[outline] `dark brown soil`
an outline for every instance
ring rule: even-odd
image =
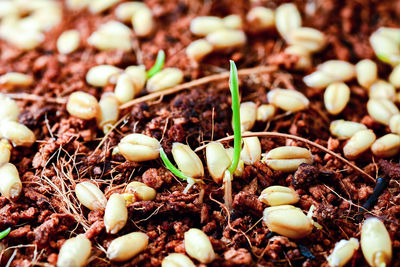
[[[253,4],[276,8],[283,1],[267,1],[223,0],[219,1],[179,0],[147,0],[147,4],[153,9],[157,25],[155,34],[150,38],[138,40],[141,58],[136,53],[112,52],[99,52],[83,43],[78,51],[68,56],[59,55],[55,48],[56,39],[64,30],[76,28],[84,41],[100,23],[114,18],[112,10],[98,16],[85,11],[75,12],[65,11],[63,22],[47,33],[46,40],[39,49],[24,53],[0,40],[0,74],[15,71],[32,74],[35,78],[35,85],[23,92],[43,96],[43,101],[18,101],[22,111],[19,120],[33,130],[39,141],[30,149],[19,147],[13,150],[11,162],[17,165],[24,187],[22,196],[15,204],[0,196],[0,229],[12,226],[12,231],[3,242],[10,248],[2,257],[0,265],[4,266],[12,256],[11,266],[27,266],[31,264],[56,263],[58,251],[65,240],[77,233],[85,233],[91,240],[94,248],[90,266],[160,266],[162,259],[171,252],[184,252],[183,233],[193,227],[201,228],[211,238],[214,249],[218,256],[211,266],[327,266],[326,259],[337,241],[360,236],[360,223],[371,214],[383,219],[393,241],[393,266],[400,266],[400,191],[398,158],[377,161],[368,153],[354,163],[373,177],[378,175],[388,179],[389,185],[369,213],[363,214],[360,208],[372,193],[374,186],[372,182],[336,158],[313,147],[309,147],[315,158],[313,166],[302,165],[295,174],[274,171],[261,163],[246,167],[242,177],[233,181],[234,211],[228,215],[223,207],[223,190],[206,174],[203,203],[199,202],[199,189],[196,185],[188,194],[181,193],[186,185],[166,171],[160,160],[142,163],[126,162],[122,156],[111,156],[112,149],[124,135],[133,132],[141,132],[163,140],[162,144],[169,156],[172,142],[186,143],[195,148],[210,140],[215,140],[232,134],[229,88],[226,80],[192,88],[156,101],[137,104],[123,111],[127,119],[96,149],[104,135],[96,126],[95,121],[85,121],[70,116],[63,105],[49,103],[46,98],[65,97],[74,91],[81,90],[91,93],[99,99],[102,93],[114,88],[94,88],[85,83],[85,75],[90,67],[100,64],[110,64],[121,67],[143,63],[148,67],[153,65],[158,49],[166,50],[166,66],[174,66],[183,70],[187,81],[228,69],[228,59],[234,59],[239,69],[270,64],[280,65],[280,71],[241,78],[240,88],[242,99],[267,104],[266,94],[271,87],[294,87],[306,94],[312,102],[310,110],[280,117],[269,124],[257,124],[253,131],[275,131],[300,136],[322,145],[339,154],[344,143],[330,137],[329,130],[330,121],[338,118],[361,121],[381,136],[390,130],[373,122],[366,112],[367,93],[359,88],[355,82],[351,83],[352,95],[350,103],[340,116],[329,115],[323,107],[321,91],[306,88],[301,79],[305,74],[289,70],[296,60],[281,53],[286,45],[275,31],[250,35],[247,45],[239,50],[212,54],[199,64],[194,64],[185,56],[184,49],[195,38],[188,30],[191,18],[201,15],[215,15],[222,16],[234,13],[244,16]],[[400,2],[356,0],[352,1],[316,0],[312,1],[295,1],[302,13],[304,25],[322,30],[328,37],[328,47],[313,57],[314,65],[329,59],[342,59],[354,63],[363,58],[375,58],[368,41],[370,34],[380,26],[400,26]],[[156,200],[135,202],[129,206],[129,222],[117,235],[141,230],[150,237],[148,248],[130,261],[118,264],[108,262],[104,250],[115,236],[105,233],[102,212],[91,212],[77,203],[73,190],[76,183],[85,179],[95,179],[107,195],[120,191],[130,180],[142,181],[157,190]],[[271,233],[261,220],[263,208],[267,207],[256,198],[269,185],[294,185],[301,197],[299,205],[306,212],[312,204],[316,206],[314,217],[323,228],[300,240],[293,240]],[[296,141],[274,138],[261,138],[263,151]],[[367,266],[359,249],[349,265],[354,266]],[[379,63],[380,77],[386,78],[391,68]],[[313,5],[316,12],[310,13]]]

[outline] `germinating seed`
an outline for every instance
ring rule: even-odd
[[[1,139],[0,142],[0,166],[4,164],[4,163],[8,163],[10,161],[11,151],[12,147],[8,140],[5,139]]]
[[[390,129],[393,133],[400,134],[400,114],[395,114],[397,115],[393,115],[390,119],[389,124]]]
[[[2,94],[0,94],[0,120],[5,120],[18,121],[19,112],[19,108],[14,100]]]
[[[241,132],[244,132],[250,130],[254,125],[256,120],[257,112],[257,106],[254,102],[248,101],[249,102],[244,102],[240,104],[240,118]]]
[[[35,134],[27,127],[24,125],[14,121],[3,120],[5,121],[0,121],[0,137],[3,138],[10,140],[14,146],[26,146],[28,147],[32,145],[36,140]]]
[[[128,184],[124,191],[127,194],[131,194],[131,197],[129,198],[129,202],[142,201],[147,201],[154,200],[156,196],[156,190],[152,188],[141,182],[133,181]]]
[[[133,15],[139,10],[144,7],[146,7],[145,3],[139,2],[130,1],[130,2],[121,3],[115,10],[115,14],[118,19],[122,21],[127,22],[131,20]]]
[[[360,61],[355,65],[356,69],[356,72],[357,80],[360,85],[365,88],[369,88],[378,78],[378,71],[377,66],[375,62],[369,59],[365,59]]]
[[[99,27],[97,31],[93,32],[87,41],[89,44],[100,50],[112,50],[117,49],[125,51],[129,51],[132,49],[131,42],[131,34],[132,36],[131,30],[127,26],[122,23],[115,21],[109,21]]]
[[[135,94],[134,84],[132,82],[131,77],[126,73],[122,73],[118,78],[114,91],[116,97],[121,104],[123,104],[133,99]]]
[[[324,96],[324,102],[325,106],[329,113],[335,115],[340,113],[346,106],[350,98],[350,89],[345,83],[341,82],[336,82],[338,83],[333,83],[328,86],[325,91]]]
[[[231,160],[228,154],[222,144],[218,142],[210,142],[206,147],[206,155],[207,167],[210,174],[213,179],[216,183],[221,183],[224,176],[224,173],[226,169],[230,166],[231,162]]]
[[[107,250],[107,256],[111,261],[115,261],[120,262],[128,260],[132,258],[147,248],[148,242],[149,237],[145,233],[139,232],[132,232],[132,233],[124,235],[113,240],[110,244]]]
[[[392,257],[392,243],[388,232],[383,223],[379,219],[374,217],[370,217],[364,221],[361,231],[361,248],[364,256],[369,265],[374,267],[385,266],[389,265],[391,261]]]
[[[176,68],[166,68],[156,74],[147,81],[147,85],[146,88],[148,92],[152,92],[164,90],[175,86],[179,84],[183,81],[183,73],[180,69]]]
[[[69,97],[66,108],[70,115],[86,120],[92,119],[97,117],[100,111],[100,107],[98,102],[96,98],[93,96],[87,93],[80,91],[72,93]]]
[[[57,262],[57,267],[77,267],[86,266],[86,264],[91,252],[91,241],[83,234],[79,234],[81,235],[76,236],[65,241],[60,250],[58,255]]]
[[[367,127],[363,124],[351,121],[347,121],[340,119],[342,120],[336,120],[331,122],[330,126],[330,130],[331,134],[335,136],[339,139],[347,139],[352,137],[356,132],[367,129]]]
[[[326,42],[326,38],[324,34],[320,31],[312,28],[306,27],[301,27],[291,32],[287,35],[287,41],[289,44],[303,47],[309,51],[312,52],[317,52],[321,50],[325,47]]]
[[[140,37],[143,37],[148,36],[152,33],[154,26],[153,18],[151,10],[146,6],[143,6],[133,14],[131,21],[136,35]]]
[[[392,39],[386,36],[379,32],[379,30],[375,32],[370,36],[370,43],[377,57],[384,62],[389,64],[396,65],[399,63],[399,59],[400,51],[398,44]]]
[[[357,239],[355,238],[350,238],[349,240],[345,240],[343,239],[336,243],[334,249],[327,259],[328,262],[331,267],[341,267],[347,264],[353,256],[354,252],[358,250],[359,248],[359,243]]]
[[[15,87],[25,87],[30,86],[33,82],[33,78],[30,76],[26,74],[15,72],[9,72],[0,76],[0,85],[4,85],[4,86],[12,88]]]
[[[376,139],[376,137],[373,131],[371,130],[362,130],[357,132],[349,139],[349,140],[343,148],[344,155],[348,158],[350,159],[354,159],[358,157],[364,152],[369,149]]]
[[[225,27],[231,29],[241,29],[242,27],[242,20],[240,16],[239,15],[231,14],[233,15],[229,15],[223,18],[222,20]]]
[[[298,57],[298,59],[295,66],[295,69],[300,70],[306,70],[311,68],[312,66],[312,61],[310,52],[305,48],[301,46],[297,45],[292,45],[287,47],[284,51],[284,53]]]
[[[334,80],[339,82],[342,81],[347,81],[353,79],[356,75],[356,70],[354,65],[348,62],[340,60],[329,60],[317,66],[317,70],[321,71],[332,77]]]
[[[260,6],[256,6],[258,7],[254,7],[247,13],[246,18],[247,21],[251,26],[252,31],[253,29],[257,31],[266,30],[271,28],[274,27],[275,23],[275,15],[273,10],[271,9]]]
[[[194,34],[200,36],[206,36],[211,33],[221,29],[225,29],[225,26],[222,19],[218,17],[212,16],[202,16],[194,18],[191,22],[190,27],[190,31]]]
[[[387,134],[381,137],[374,142],[370,150],[374,153],[373,154],[379,157],[390,157],[394,156],[398,154],[400,150],[400,136],[396,134]]]
[[[237,177],[241,177],[244,169],[244,161],[240,158],[236,169],[234,173],[234,176]],[[233,160],[234,148],[232,147],[228,148],[227,147],[226,151],[229,157],[230,161],[232,161]]]
[[[324,72],[318,70],[308,75],[303,77],[303,81],[307,86],[315,88],[324,88],[328,86],[330,84],[336,81],[334,78]]]
[[[302,238],[308,235],[312,232],[313,226],[311,219],[304,214],[301,209],[295,207],[291,205],[279,205],[281,206],[270,207],[265,209],[263,215],[263,219],[270,231],[272,231],[284,236],[291,238],[296,239]]]
[[[253,164],[261,159],[261,145],[258,137],[245,137],[247,138],[243,138],[243,146],[240,155],[240,157],[246,165],[253,165]]]
[[[265,122],[270,120],[274,117],[276,110],[275,106],[274,105],[266,104],[262,104],[264,105],[260,105],[257,109],[257,116],[256,120],[259,121]]]
[[[187,145],[179,143],[173,143],[172,150],[172,154],[175,161],[181,171],[186,175],[193,178],[198,177],[204,177],[204,170],[203,165],[200,159],[196,153]]]
[[[287,39],[288,35],[293,31],[301,27],[302,21],[301,16],[296,6],[297,5],[295,5],[291,3],[286,3],[288,4],[283,4],[279,6],[276,10],[275,17],[275,21],[276,27],[281,36],[285,39]]]
[[[8,199],[12,200],[16,200],[19,196],[21,192],[22,188],[22,184],[19,175],[17,168],[12,164],[10,163],[6,163],[0,166],[0,193],[5,197]]]
[[[91,13],[100,13],[110,8],[115,4],[121,1],[122,0],[91,0],[89,3],[89,9]]]
[[[86,79],[87,83],[93,86],[100,87],[106,86],[110,83],[115,83],[117,80],[117,78],[122,71],[122,70],[118,68],[111,65],[99,65],[94,67],[93,67],[88,71],[86,75]]]
[[[161,266],[164,267],[194,267],[196,266],[192,261],[190,258],[183,254],[179,253],[172,253],[163,259]]]
[[[198,229],[193,228],[184,233],[184,243],[185,249],[187,254],[193,258],[194,258],[202,263],[206,264],[210,263],[214,260],[216,256],[213,249],[212,245],[207,235],[202,231]]]
[[[296,170],[300,164],[305,163],[312,163],[313,160],[311,152],[306,148],[291,146],[281,146],[283,147],[278,147],[271,150],[263,157],[262,162],[266,164],[271,168],[275,170],[286,171],[288,172]]]
[[[80,40],[79,32],[76,30],[69,30],[62,33],[57,40],[57,47],[58,51],[62,54],[68,54],[73,52],[78,48]]]
[[[378,80],[373,83],[369,89],[369,97],[372,98],[382,98],[387,99],[391,101],[395,101],[396,99],[396,94],[395,89],[393,85],[383,80]]]
[[[367,103],[367,110],[370,116],[375,120],[385,125],[388,125],[391,117],[399,113],[399,111],[395,104],[389,100],[385,99],[370,99]]]
[[[121,140],[118,146],[120,152],[127,160],[139,162],[157,159],[159,156],[160,145],[157,139],[141,134],[134,133],[126,136]]]
[[[246,42],[246,36],[244,32],[240,30],[228,29],[220,29],[220,30],[212,32],[206,36],[206,40],[215,48],[213,49],[224,49],[228,48],[241,46],[245,44]]]
[[[376,31],[380,34],[389,38],[398,43],[400,42],[400,30],[397,28],[381,27]]]
[[[134,86],[134,95],[136,95],[140,93],[144,87],[145,84],[147,80],[146,72],[144,64],[139,66],[130,66],[125,69],[125,73],[129,76]]]
[[[100,111],[97,119],[98,125],[101,129],[102,128],[104,133],[107,134],[112,127],[117,121],[119,116],[119,102],[117,98],[114,93],[108,92],[105,93],[104,92],[99,103]]]
[[[212,52],[213,48],[212,46],[207,40],[203,39],[199,39],[189,44],[186,49],[186,53],[188,57],[196,61],[199,61],[207,55]]]
[[[259,195],[259,200],[265,203],[270,206],[275,206],[293,204],[297,203],[299,200],[299,196],[296,191],[291,188],[283,186],[269,186],[261,192],[260,197]]]
[[[268,102],[286,111],[289,111],[294,112],[302,110],[308,108],[309,102],[309,100],[301,93],[295,90],[284,89],[276,88],[267,93]]]
[[[76,185],[75,189],[75,193],[80,203],[86,207],[91,210],[104,210],[106,206],[107,200],[103,193],[99,188],[98,186],[88,181],[84,181]]]
[[[128,211],[126,205],[124,196],[120,194],[114,193],[109,198],[106,205],[104,216],[104,224],[106,229],[106,233],[115,234],[125,226],[128,218]]]

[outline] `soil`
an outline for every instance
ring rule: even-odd
[[[141,163],[127,162],[121,155],[111,155],[112,150],[124,135],[134,132],[140,132],[158,138],[171,159],[170,150],[173,142],[188,143],[193,149],[211,140],[216,140],[232,134],[229,90],[227,80],[209,83],[152,101],[140,103],[124,110],[125,120],[103,140],[104,134],[97,127],[95,121],[86,121],[69,116],[64,105],[53,103],[48,99],[67,97],[71,92],[82,90],[99,98],[104,91],[112,91],[113,87],[93,88],[85,82],[86,71],[97,64],[110,64],[123,68],[130,65],[143,64],[151,68],[159,49],[166,51],[166,65],[183,69],[187,81],[228,70],[228,59],[235,59],[238,69],[266,65],[276,65],[281,68],[274,72],[240,77],[241,101],[253,101],[258,104],[267,103],[266,94],[273,87],[295,88],[305,93],[312,103],[310,109],[293,114],[282,113],[268,124],[258,123],[251,131],[275,131],[300,136],[324,146],[337,153],[341,153],[344,143],[329,136],[329,122],[339,118],[363,122],[379,136],[389,132],[388,128],[374,122],[366,112],[367,92],[359,87],[354,80],[350,85],[352,93],[350,103],[340,115],[332,116],[324,109],[321,91],[305,87],[302,78],[306,73],[291,70],[297,59],[283,54],[284,42],[275,31],[248,34],[248,42],[243,48],[212,54],[196,65],[185,56],[184,48],[195,39],[188,30],[191,19],[197,16],[238,14],[243,17],[252,6],[259,5],[275,8],[283,1],[261,1],[229,0],[214,1],[184,0],[146,0],[146,4],[153,10],[157,29],[152,37],[138,40],[135,52],[110,51],[100,52],[88,46],[86,40],[98,25],[115,17],[112,9],[96,16],[86,11],[64,11],[62,23],[48,32],[42,46],[34,51],[24,52],[0,40],[0,74],[13,71],[31,74],[35,79],[34,86],[26,89],[18,88],[12,91],[1,88],[2,92],[22,92],[42,96],[39,100],[18,100],[22,112],[19,121],[34,131],[38,140],[31,149],[19,147],[13,149],[11,161],[18,168],[24,188],[22,196],[14,203],[0,196],[0,230],[10,226],[13,230],[3,242],[10,248],[2,255],[0,265],[21,266],[56,264],[59,249],[65,240],[79,233],[85,233],[94,245],[89,266],[160,266],[163,258],[171,252],[184,252],[183,233],[193,227],[202,229],[210,238],[218,258],[209,266],[327,266],[326,259],[339,239],[360,238],[360,226],[364,218],[373,215],[383,220],[393,242],[393,266],[400,266],[400,190],[398,157],[381,161],[367,153],[353,163],[372,176],[387,178],[389,184],[370,211],[364,213],[361,207],[372,193],[375,183],[333,156],[301,142],[282,138],[260,138],[263,152],[284,144],[295,144],[309,148],[314,156],[314,165],[303,165],[294,173],[284,173],[272,170],[260,162],[246,167],[242,176],[233,181],[233,212],[227,213],[223,206],[223,190],[206,173],[204,198],[202,202],[199,187],[195,186],[186,194],[181,193],[186,185],[166,170],[160,160]],[[400,1],[357,0],[351,1],[315,0],[311,1],[295,1],[302,14],[304,25],[319,29],[328,36],[328,46],[322,52],[313,56],[314,66],[329,59],[340,59],[355,63],[360,59],[371,58],[378,62],[380,77],[387,78],[391,68],[376,60],[368,40],[371,33],[381,26],[400,27]],[[117,235],[138,231],[145,232],[150,238],[148,248],[130,261],[122,263],[110,263],[104,253],[114,236],[105,232],[102,212],[89,211],[77,202],[74,192],[75,184],[86,179],[95,180],[107,196],[120,191],[131,181],[141,181],[158,190],[155,201],[141,201],[130,204],[128,223]],[[314,218],[323,228],[302,239],[292,240],[269,231],[262,221],[262,212],[266,205],[258,201],[259,193],[269,185],[294,185],[301,198],[298,206],[305,211],[315,205]],[[83,40],[78,51],[68,56],[58,54],[55,48],[57,37],[67,29],[78,29]],[[359,249],[348,266],[368,266]]]

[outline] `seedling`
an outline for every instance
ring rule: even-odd
[[[163,67],[165,60],[165,53],[163,50],[159,50],[157,56],[156,61],[152,68],[147,71],[147,78],[150,78],[159,72]]]
[[[1,240],[7,236],[10,232],[11,231],[11,227],[8,227],[8,228],[1,232],[0,233],[0,240]]]

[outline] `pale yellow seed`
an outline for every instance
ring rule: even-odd
[[[147,85],[146,87],[148,92],[152,92],[164,90],[175,86],[179,84],[183,81],[183,73],[180,69],[176,68],[166,68],[156,74],[147,81]]]
[[[299,200],[299,196],[296,191],[291,188],[283,186],[270,186],[263,190],[259,196],[259,200],[270,206],[275,206],[293,204],[297,203]]]
[[[287,54],[296,56],[298,59],[295,66],[295,69],[300,70],[307,70],[311,68],[312,66],[312,59],[309,51],[305,48],[301,46],[297,45],[292,45],[287,47],[284,51]]]
[[[20,112],[19,109],[19,108],[14,100],[2,94],[0,94],[0,120],[5,120],[18,121],[18,117]]]
[[[164,267],[194,267],[196,266],[192,261],[190,258],[183,254],[177,253],[172,253],[163,259],[161,266]]]
[[[377,267],[383,266],[387,266],[390,264],[392,257],[392,243],[388,232],[383,223],[379,219],[374,217],[370,217],[364,221],[361,230],[361,247],[364,257],[370,266]]]
[[[17,16],[19,12],[18,7],[14,2],[10,1],[0,1],[0,18],[2,18],[8,16]]]
[[[397,88],[399,88],[400,86],[400,65],[398,65],[394,67],[389,77],[389,82],[394,86]]]
[[[249,102],[244,102],[240,104],[240,118],[241,132],[244,132],[250,130],[254,125],[256,120],[257,112],[257,106],[254,102],[248,101]]]
[[[148,36],[152,33],[154,26],[153,18],[151,10],[146,6],[143,6],[133,14],[131,22],[135,32],[137,36],[142,37]]]
[[[88,120],[95,118],[98,116],[100,109],[99,104],[96,98],[93,96],[87,93],[80,91],[72,93],[69,97],[66,108],[69,114],[70,114],[81,119]]]
[[[6,19],[3,19],[2,23],[2,27],[0,27],[0,36],[1,38],[22,50],[29,51],[34,49],[40,45],[45,39],[43,33],[38,30],[30,28],[26,28],[25,26],[21,25],[20,21],[6,22]]]
[[[289,172],[294,171],[298,168],[299,165],[303,163],[307,163],[311,164],[313,160],[311,152],[306,148],[291,146],[281,146],[283,147],[278,147],[271,150],[263,157],[262,162],[268,165],[271,169]]]
[[[58,51],[62,54],[68,54],[73,52],[78,48],[80,40],[79,32],[76,30],[69,30],[62,33],[57,40],[57,47]]]
[[[347,81],[353,79],[356,75],[356,69],[354,65],[348,62],[341,60],[329,60],[317,66],[317,70],[321,71],[332,77],[335,81]]]
[[[348,158],[351,159],[355,159],[361,155],[364,152],[369,149],[376,139],[376,137],[372,130],[363,130],[356,132],[349,140],[343,148],[344,155]]]
[[[320,89],[320,88],[324,88],[326,87],[330,84],[336,81],[334,78],[324,72],[318,70],[308,75],[303,77],[303,80],[304,82],[307,86]]]
[[[326,38],[324,34],[320,31],[312,28],[306,27],[300,27],[293,31],[288,34],[287,38],[287,42],[292,45],[295,45],[303,47],[307,49],[308,51],[313,52],[317,52],[321,50],[325,47],[326,43]]]
[[[145,84],[147,80],[147,77],[145,67],[144,65],[139,65],[141,66],[130,66],[125,69],[125,73],[129,76],[134,86],[134,95],[136,95],[140,93],[144,87]]]
[[[76,236],[65,241],[60,250],[57,260],[57,267],[77,267],[86,266],[86,264],[91,252],[91,241],[83,234],[79,234],[81,235]]]
[[[286,111],[296,112],[297,111],[303,110],[308,108],[309,104],[309,100],[301,93],[299,91],[286,89],[281,89],[277,88],[279,89],[274,89],[267,93],[268,102]]]
[[[393,85],[383,80],[378,80],[373,83],[369,89],[369,97],[372,98],[382,98],[387,99],[391,101],[395,101],[396,99],[396,94],[395,89]]]
[[[243,173],[244,167],[244,163],[243,159],[240,158],[236,169],[234,173],[234,176],[237,177],[241,177]],[[230,147],[232,148],[227,148],[226,151],[229,157],[230,161],[232,161],[233,160],[234,148]]]
[[[9,121],[5,120],[6,121],[0,121],[0,136],[3,138],[10,140],[12,142],[14,146],[26,146],[28,147],[32,145],[36,140],[35,134],[27,127],[24,125],[13,121]]]
[[[376,31],[380,34],[389,38],[398,43],[399,41],[400,43],[400,29],[398,28],[381,27]]]
[[[238,15],[232,14],[227,16],[222,19],[223,23],[226,28],[235,29],[241,29],[242,27],[242,20],[240,16]]]
[[[124,196],[120,194],[114,193],[109,198],[106,205],[104,216],[104,224],[106,229],[106,233],[115,234],[125,226],[128,218],[128,211],[126,205]]]
[[[139,162],[157,159],[159,156],[160,145],[157,139],[141,134],[134,133],[126,136],[121,140],[118,146],[120,152],[127,160]]]
[[[216,183],[221,183],[224,176],[224,173],[226,169],[230,166],[231,162],[231,160],[225,149],[221,143],[217,142],[210,142],[206,147],[206,155],[207,167],[210,174],[213,179]]]
[[[329,113],[335,115],[340,113],[346,106],[350,98],[350,89],[345,83],[339,82],[337,83],[333,83],[328,86],[325,91],[324,96],[324,102],[325,106]]]
[[[281,206],[270,207],[265,209],[263,219],[267,226],[270,230],[279,234],[290,238],[297,239],[302,238],[308,235],[312,232],[313,226],[311,219],[304,214],[301,209],[295,207],[290,205],[279,205]]]
[[[187,145],[179,143],[173,143],[172,150],[172,154],[175,161],[181,171],[186,175],[193,178],[198,177],[204,177],[204,170],[203,165],[200,159],[196,153]]]
[[[124,235],[113,240],[110,244],[107,250],[107,256],[111,261],[115,261],[120,262],[128,260],[134,257],[142,251],[147,248],[148,242],[149,237],[145,234],[141,232],[132,232],[132,233]]]
[[[381,33],[379,31],[375,31],[370,37],[370,43],[375,53],[379,59],[386,63],[393,64],[391,65],[396,65],[400,62],[399,61],[400,50],[398,45],[397,42]]]
[[[212,16],[199,16],[201,17],[197,17],[191,21],[190,26],[190,31],[194,34],[200,36],[206,36],[211,33],[225,28],[225,26],[222,19],[218,17]]]
[[[262,104],[264,105],[260,105],[257,109],[257,116],[256,120],[259,121],[265,122],[270,120],[274,117],[276,110],[275,106],[274,105],[266,104]]]
[[[365,59],[360,61],[355,65],[356,69],[356,74],[358,83],[365,88],[369,88],[378,78],[378,71],[377,66],[375,62],[369,59]]]
[[[22,189],[22,185],[17,168],[12,164],[10,163],[6,163],[0,166],[0,192],[3,196],[7,198],[7,199],[14,200],[18,199]]]
[[[289,34],[293,31],[301,27],[302,21],[301,16],[296,6],[297,5],[295,5],[291,3],[286,3],[288,4],[283,4],[279,6],[276,10],[275,17],[275,21],[276,27],[281,36],[286,39]]]
[[[212,262],[216,257],[211,243],[207,235],[202,231],[196,228],[192,228],[184,234],[184,242],[186,253],[193,258],[194,258],[202,263],[207,264]]]
[[[66,0],[66,4],[69,9],[76,10],[82,9],[88,6],[90,0]]]
[[[135,89],[131,79],[129,75],[125,73],[122,73],[118,78],[114,91],[116,97],[121,104],[123,104],[133,99],[135,94]]]
[[[393,115],[390,119],[389,124],[390,129],[393,133],[400,134],[400,114],[395,114],[397,115]]]
[[[117,3],[121,1],[122,0],[91,0],[89,3],[89,9],[91,13],[100,13],[110,8]]]
[[[372,146],[371,149],[374,155],[381,157],[390,157],[394,156],[398,154],[400,150],[400,136],[396,134],[386,134],[375,141]]]
[[[100,87],[102,87],[114,82],[118,79],[117,78],[122,71],[122,70],[118,68],[111,65],[100,65],[93,67],[88,71],[86,75],[86,79],[87,83],[93,86]]]
[[[199,39],[189,44],[186,49],[186,53],[188,57],[196,61],[199,61],[210,53],[212,52],[213,48],[211,44],[204,39]]]
[[[135,200],[140,201],[147,201],[154,200],[156,196],[156,190],[152,188],[141,182],[133,181],[128,184],[124,191],[126,193],[135,195],[134,196]]]
[[[349,240],[345,240],[343,239],[336,243],[334,249],[327,259],[329,266],[334,267],[341,267],[345,265],[349,262],[353,255],[359,248],[359,243],[357,239],[355,238],[350,238]]]
[[[251,29],[253,30],[260,31],[269,29],[275,26],[275,14],[273,10],[265,7],[258,6],[253,8],[247,13],[246,18],[247,22],[251,25]]]
[[[135,2],[132,1],[128,2],[122,3],[116,8],[115,13],[116,17],[120,20],[126,22],[130,21],[133,15],[140,9],[147,6],[144,3],[140,2]]]
[[[238,47],[244,45],[246,42],[246,36],[244,32],[240,30],[226,29],[220,29],[222,30],[215,31],[211,33],[206,36],[206,40],[215,48],[213,49],[224,49],[234,47]]]
[[[9,141],[5,139],[1,139],[0,142],[0,166],[4,164],[4,163],[8,163],[10,160],[12,146],[10,145]]]
[[[330,126],[330,130],[331,134],[339,138],[340,139],[347,139],[352,137],[356,132],[367,129],[367,127],[363,124],[351,121],[347,121],[340,119],[342,120],[336,120],[331,122]]]
[[[88,181],[84,181],[76,185],[75,189],[75,193],[80,203],[84,206],[91,210],[104,210],[106,206],[107,200],[103,193],[99,188],[98,186]]]
[[[131,36],[132,34],[130,28],[123,24],[119,22],[115,21],[110,21],[98,27],[97,31],[93,32],[87,41],[90,45],[100,50],[111,50],[118,49],[124,51],[129,51],[132,49],[131,42]]]
[[[388,125],[391,117],[399,113],[399,111],[395,104],[389,100],[385,99],[370,99],[367,103],[367,109],[370,116],[375,120],[385,125]]]
[[[0,76],[0,85],[1,85],[12,88],[15,87],[25,87],[30,86],[33,82],[33,78],[30,76],[26,74],[15,72],[9,72]]]
[[[246,165],[253,165],[253,164],[261,159],[261,145],[258,137],[247,137],[242,139],[243,141],[243,146],[240,155],[240,157]]]
[[[101,129],[102,128],[104,133],[107,134],[112,127],[117,121],[119,116],[119,102],[117,98],[114,93],[108,92],[105,93],[104,92],[99,103],[100,111],[97,119],[98,125]]]

